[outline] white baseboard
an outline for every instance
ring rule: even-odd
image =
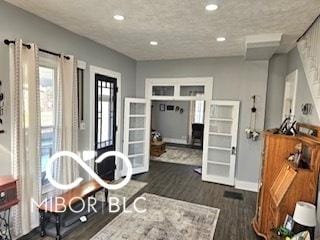
[[[168,138],[163,138],[163,141],[166,142],[170,143],[183,144],[187,144],[187,140],[183,139]]]
[[[242,181],[236,179],[235,182],[235,188],[238,189],[249,191],[256,192],[258,192],[258,183],[254,182]]]

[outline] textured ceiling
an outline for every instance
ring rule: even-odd
[[[6,1],[35,14],[71,31],[100,43],[135,59],[140,60],[169,59],[226,56],[244,55],[244,39],[246,35],[273,33],[284,33],[283,39],[278,52],[286,52],[294,46],[296,40],[312,22],[320,12],[320,0],[220,0],[220,7],[217,11],[209,12],[205,11],[206,0],[68,0],[30,0],[26,1],[16,0],[8,0]],[[119,22],[112,19],[115,14],[125,15],[125,21]],[[219,36],[225,36],[227,41],[219,43],[214,40]],[[154,47],[149,45],[150,40],[157,40],[160,44]]]

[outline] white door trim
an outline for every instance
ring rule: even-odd
[[[94,144],[95,141],[94,136],[95,133],[94,128],[95,118],[94,120],[95,111],[94,107],[95,103],[95,74],[99,74],[103,75],[117,79],[118,94],[117,95],[117,110],[116,108],[117,113],[116,114],[118,130],[116,133],[116,151],[121,151],[121,143],[120,138],[122,133],[121,132],[121,113],[122,109],[121,92],[121,73],[100,67],[90,65],[90,111],[89,144],[89,150],[94,151],[95,151]],[[118,179],[121,175],[121,171],[117,168],[115,172],[115,179]],[[119,159],[116,159],[116,166],[119,166]]]

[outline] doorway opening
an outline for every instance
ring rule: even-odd
[[[178,101],[152,100],[151,121],[151,133],[150,160],[180,164],[191,165],[198,169],[202,166],[203,151],[204,129],[205,104],[204,100]]]
[[[200,146],[202,146],[202,166],[201,177],[203,181],[214,182],[234,186],[235,180],[235,171],[237,148],[237,141],[239,108],[240,102],[227,100],[212,100],[213,84],[213,78],[162,78],[146,79],[145,94],[145,98],[125,98],[125,104],[124,127],[124,138],[123,151],[128,157],[132,164],[134,174],[149,172],[150,150],[165,153],[167,147],[164,141],[157,141],[157,145],[153,143],[152,139],[165,135],[166,141],[177,146],[177,144],[190,146],[190,133],[192,128],[188,128],[188,134],[180,134],[179,140],[174,142],[169,140],[176,139],[165,133],[161,133],[153,123],[153,135],[151,129],[151,100],[154,105],[159,101],[172,101],[172,103],[156,106],[159,112],[166,111],[178,114],[170,119],[170,126],[173,120],[179,119],[179,114],[183,114],[185,107],[181,107],[183,102],[195,101],[194,106],[198,107],[200,113],[204,108],[204,114],[199,115],[194,111],[194,118],[200,119],[204,118],[203,126],[195,121],[190,121],[185,126],[193,125],[195,130],[200,131]],[[172,131],[181,126],[182,119],[188,120],[190,116],[183,117]],[[191,145],[197,146],[196,137]],[[205,101],[204,103],[196,102],[199,100]]]

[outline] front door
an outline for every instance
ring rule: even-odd
[[[97,155],[97,157],[106,152],[110,151],[114,151],[116,147],[116,133],[117,129],[116,122],[116,113],[117,105],[116,107],[117,97],[117,79],[98,74],[95,74],[95,148]],[[95,166],[97,174],[103,179],[113,180],[116,166],[114,157],[110,157]]]

